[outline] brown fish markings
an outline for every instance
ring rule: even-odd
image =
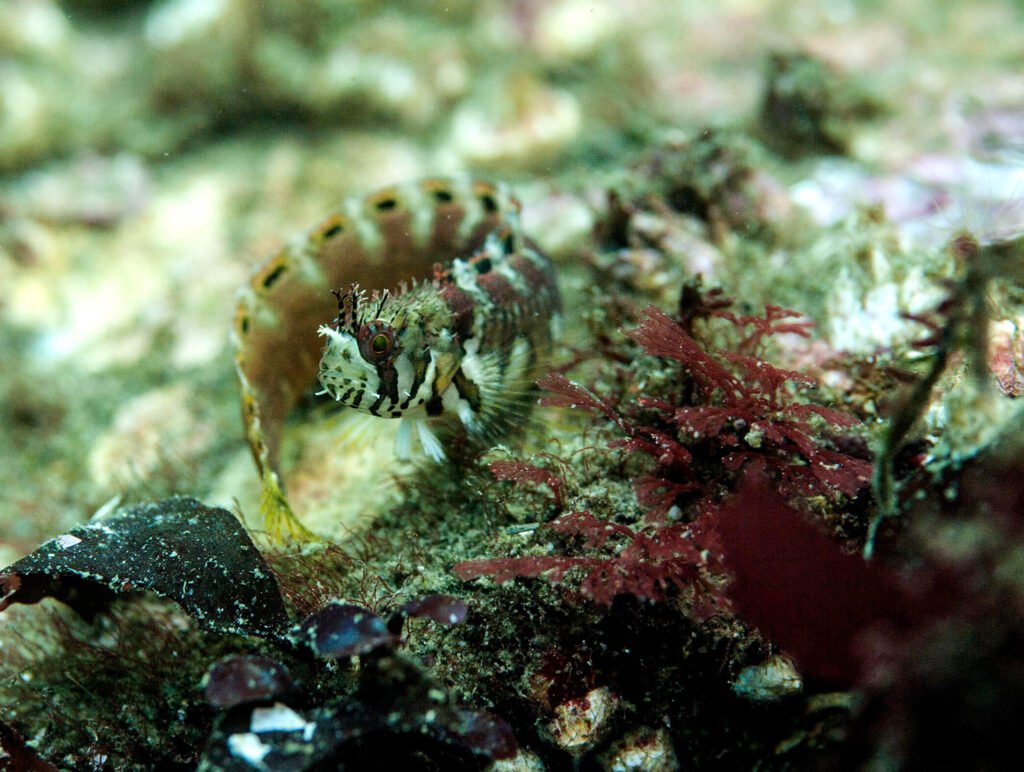
[[[295,535],[308,534],[289,509],[279,477],[280,442],[288,412],[319,375],[323,391],[344,404],[378,416],[401,418],[397,454],[408,457],[417,443],[429,457],[442,461],[445,452],[433,429],[441,422],[460,424],[470,436],[490,440],[506,432],[514,415],[526,405],[532,384],[551,348],[561,302],[551,262],[519,231],[519,203],[501,186],[485,182],[432,179],[414,185],[390,187],[360,199],[351,199],[261,265],[240,295],[234,323],[235,363],[241,384],[243,417],[247,438],[263,480],[262,512],[272,533],[285,528]],[[358,286],[375,288],[369,295]]]

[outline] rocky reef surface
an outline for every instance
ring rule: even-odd
[[[0,565],[0,760],[18,768],[319,769],[384,763],[427,769],[930,768],[991,768],[1014,744],[1024,633],[1024,542],[1019,495],[1024,261],[1024,85],[1015,74],[1024,8],[979,0],[944,9],[915,0],[884,11],[872,2],[633,3],[515,0],[446,3],[217,0],[6,0],[0,11]],[[309,394],[290,416],[282,453],[289,501],[318,541],[286,541],[263,532],[260,479],[243,434],[230,336],[237,292],[260,261],[348,196],[427,176],[464,174],[506,181],[524,202],[523,229],[554,258],[564,299],[564,334],[521,432],[443,463],[394,458],[394,423],[357,420]]]

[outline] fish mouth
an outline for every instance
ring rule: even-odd
[[[372,404],[378,400],[380,396],[378,392],[370,389],[365,382],[354,381],[350,378],[342,378],[337,372],[329,369],[321,369],[318,375],[322,388],[316,392],[317,396],[327,395],[345,406],[359,408],[363,405]]]

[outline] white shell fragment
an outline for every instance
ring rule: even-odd
[[[802,680],[792,661],[788,657],[781,655],[773,655],[760,664],[746,667],[739,674],[732,686],[734,693],[753,702],[771,702],[799,693],[802,689]]]
[[[300,715],[290,708],[280,703],[268,708],[257,708],[253,710],[250,725],[251,732],[257,734],[272,732],[294,732],[301,731],[303,735],[303,740],[308,742],[311,738],[316,726],[314,722],[308,722]]]
[[[583,754],[596,746],[610,725],[610,720],[619,702],[619,698],[606,687],[600,687],[590,691],[583,697],[567,701],[555,707],[555,717],[547,726],[548,732],[554,741],[566,751],[575,755]]]

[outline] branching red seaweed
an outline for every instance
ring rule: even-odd
[[[713,354],[676,320],[651,306],[639,327],[626,334],[650,354],[678,362],[689,385],[689,398],[682,404],[643,395],[632,405],[616,406],[558,374],[550,374],[538,383],[549,393],[542,398],[542,404],[588,409],[605,415],[628,437],[612,445],[650,455],[659,468],[635,481],[638,498],[656,520],[682,501],[683,494],[697,492],[704,497],[718,498],[717,483],[735,479],[735,474],[754,461],[769,472],[785,496],[855,496],[870,480],[871,462],[828,446],[822,435],[821,425],[847,431],[859,423],[851,415],[804,400],[803,395],[816,381],[803,373],[779,368],[751,354],[725,350]],[[807,335],[808,321],[788,322],[797,314],[769,305],[763,317],[737,316],[725,310],[718,299],[706,316],[722,318],[745,332],[736,347],[749,353],[762,346],[766,337],[781,333]],[[636,417],[639,407],[644,417]]]
[[[553,472],[522,461],[511,460],[492,462],[489,466],[491,473],[498,479],[512,482],[518,485],[529,484],[542,484],[547,486],[551,491],[555,508],[560,512],[564,506],[564,491],[565,485],[563,479]]]
[[[660,602],[672,591],[691,589],[696,617],[723,602],[712,577],[721,574],[722,551],[711,523],[722,502],[745,470],[759,470],[785,498],[856,496],[869,482],[871,463],[830,444],[821,430],[849,430],[859,422],[853,417],[807,400],[804,394],[816,381],[803,373],[779,368],[754,355],[769,337],[783,333],[806,336],[811,324],[792,311],[768,305],[763,316],[739,316],[727,310],[729,303],[716,291],[692,297],[689,306],[700,310],[679,321],[649,306],[639,326],[626,334],[647,353],[679,364],[676,397],[642,396],[629,400],[604,397],[556,372],[540,379],[543,405],[582,409],[603,415],[625,436],[611,440],[608,447],[653,458],[656,467],[632,481],[637,501],[646,511],[646,524],[636,528],[596,517],[588,511],[565,513],[545,528],[568,539],[568,553],[468,561],[456,564],[455,571],[463,580],[489,575],[500,583],[516,577],[543,577],[559,583],[572,573],[583,595],[606,606],[620,593]],[[547,484],[561,508],[565,488],[558,475],[522,462],[493,463],[491,470],[500,479]],[[734,350],[712,352],[692,334],[696,322],[720,319],[740,333]]]
[[[664,600],[672,588],[694,590],[694,616],[705,616],[722,600],[711,578],[717,567],[708,565],[719,553],[714,533],[707,518],[688,524],[658,526],[647,533],[601,519],[584,510],[561,516],[545,527],[551,531],[578,540],[583,550],[598,551],[613,540],[619,547],[611,557],[606,554],[572,556],[560,555],[466,561],[455,565],[456,575],[465,580],[488,575],[500,583],[519,577],[544,577],[554,583],[560,582],[571,572],[582,574],[578,589],[597,604],[610,605],[616,596],[626,594],[654,601]]]

